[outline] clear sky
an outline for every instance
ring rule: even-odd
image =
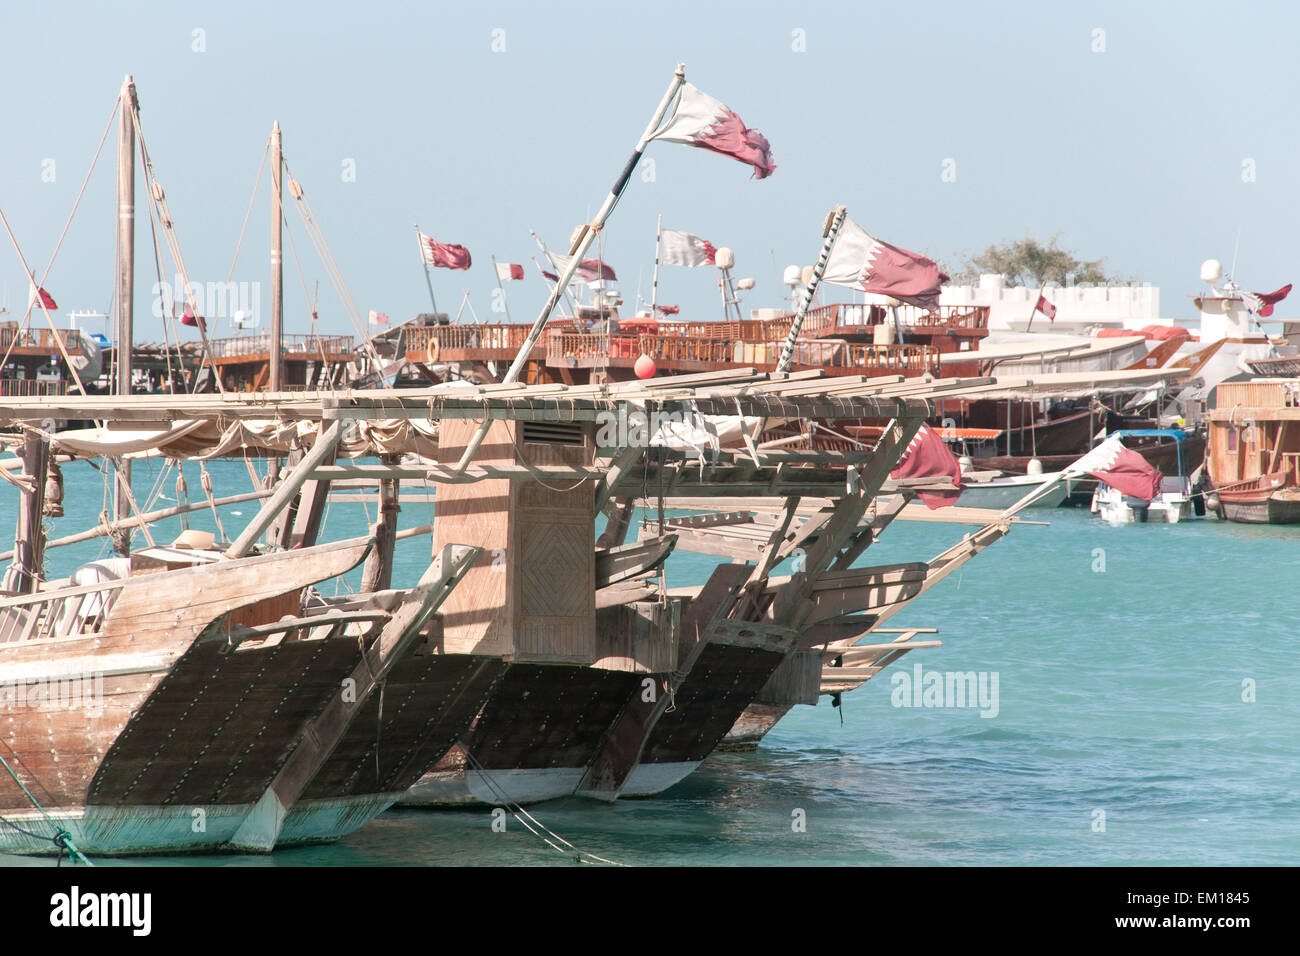
[[[289,167],[301,182],[359,307],[403,318],[430,307],[411,225],[474,254],[470,272],[433,271],[439,308],[455,312],[465,288],[480,319],[493,320],[491,257],[527,265],[527,280],[506,285],[514,320],[533,320],[545,297],[530,227],[558,249],[602,201],[681,60],[692,83],[725,103],[771,140],[777,171],[761,182],[737,161],[675,144],[653,143],[654,179],[634,178],[604,235],[603,257],[617,270],[626,300],[649,292],[656,220],[736,250],[737,274],[758,280],[743,307],[779,304],[782,268],[815,260],[823,217],[838,202],[873,235],[956,266],[992,242],[1060,233],[1063,246],[1119,275],[1159,285],[1164,316],[1188,317],[1202,259],[1231,260],[1240,233],[1236,277],[1249,290],[1268,291],[1297,278],[1299,158],[1295,53],[1300,14],[1279,4],[807,3],[526,3],[264,2],[6,4],[0,14],[5,96],[0,202],[30,262],[42,271],[75,199],[126,72],[136,77],[146,140],[168,198],[192,280],[225,280],[272,120],[281,122]],[[113,298],[114,132],[46,286],[65,310],[107,309]],[[660,302],[681,305],[684,318],[721,318],[715,270],[670,268],[661,275]],[[269,295],[269,202],[264,181],[234,277]],[[161,339],[160,321],[151,315],[152,251],[141,188],[137,241],[137,340]],[[341,333],[352,329],[292,209],[288,220],[309,286],[320,280],[321,326]],[[0,236],[0,274],[12,313],[26,307],[26,282],[8,241]],[[307,332],[307,301],[291,257],[285,269],[286,332]],[[1277,314],[1297,314],[1294,296]]]

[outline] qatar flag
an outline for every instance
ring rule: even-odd
[[[522,265],[505,263],[497,263],[495,267],[498,279],[502,281],[521,280],[524,278],[524,270]]]
[[[1254,301],[1254,308],[1258,316],[1267,317],[1272,315],[1274,305],[1286,298],[1292,288],[1292,284],[1288,284],[1272,293],[1264,294],[1259,293],[1247,294],[1246,299]]]
[[[425,235],[421,234],[421,244],[425,264],[429,266],[460,270],[468,270],[471,266],[471,257],[469,251],[463,246],[452,244],[445,244]]]
[[[824,281],[865,291],[889,296],[930,311],[937,310],[941,286],[949,279],[932,260],[876,239],[846,216],[839,232],[823,276]]]
[[[769,141],[761,134],[745,126],[740,117],[719,101],[703,93],[689,83],[684,83],[674,111],[664,127],[650,138],[691,145],[711,150],[747,163],[753,167],[755,178],[762,179],[772,174],[776,167],[772,159]]]
[[[1067,468],[1068,473],[1090,475],[1118,490],[1125,495],[1148,501],[1158,497],[1163,476],[1138,453],[1125,447],[1118,438],[1108,438]]]
[[[44,309],[53,309],[57,308],[56,302],[48,292],[42,287],[38,287],[33,283],[29,283],[29,310],[34,309],[37,304],[41,305]]]
[[[590,283],[600,280],[616,280],[616,275],[613,269],[607,264],[597,259],[587,259],[580,262],[577,268],[577,278],[584,282]],[[551,253],[550,255],[559,269],[563,270],[570,261],[570,257]],[[553,281],[558,281],[558,277],[554,277]]]
[[[678,306],[656,305],[655,309],[662,314],[667,315],[678,315],[681,307]]]
[[[191,305],[187,304],[179,321],[184,325],[200,328],[206,332],[206,324],[203,317],[196,314]]]
[[[923,424],[907,446],[890,476],[895,479],[904,479],[928,477],[949,477],[956,488],[952,490],[918,492],[918,497],[932,510],[955,504],[962,488],[961,467],[958,460],[947,447],[942,438],[929,426]]]
[[[1048,301],[1044,296],[1040,295],[1035,310],[1045,315],[1049,320],[1054,321],[1057,311],[1056,306]]]
[[[711,243],[699,237],[681,231],[671,230],[662,230],[660,234],[660,260],[663,265],[669,265],[689,267],[697,267],[715,264],[716,249]]]

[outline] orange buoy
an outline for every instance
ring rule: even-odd
[[[634,371],[636,376],[641,379],[647,379],[653,377],[656,372],[656,365],[654,359],[646,354],[641,354],[634,364]]]

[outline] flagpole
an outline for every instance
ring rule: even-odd
[[[501,293],[503,303],[505,310],[508,324],[512,321],[510,317],[507,300],[501,280],[494,254],[490,256],[496,276],[498,287]]]
[[[661,212],[658,216],[656,238],[654,270],[652,280],[651,313],[650,318],[657,318],[656,305],[657,307],[657,287],[660,263],[661,251],[662,215]]]
[[[835,208],[825,231],[825,240],[818,260],[814,268],[812,277],[794,319],[775,370],[779,375],[787,372],[792,360],[796,341],[802,325],[827,265],[828,260],[846,216],[846,206],[840,205]]]
[[[417,234],[417,244],[420,248],[421,260],[424,270],[434,316],[434,322],[437,323],[437,318],[438,312],[431,281],[427,259],[425,255],[425,249],[422,236],[417,223],[414,227]]]
[[[502,380],[502,384],[513,383],[518,379],[550,316],[577,270],[583,256],[615,208],[648,143],[658,130],[672,103],[685,81],[684,64],[679,64],[656,111],[595,218],[582,226],[572,242],[567,262],[562,274],[509,369]],[[458,468],[463,467],[476,451],[482,439],[478,438],[478,442],[471,441]],[[474,437],[486,434],[487,423]]]
[[[1029,331],[1038,309],[1038,305],[1042,300],[1045,289],[1045,282],[1040,288],[1039,296],[1034,300],[1034,304],[1026,328],[1026,332]]]

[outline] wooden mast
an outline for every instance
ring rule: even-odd
[[[118,256],[117,393],[122,396],[130,396],[132,384],[133,356],[134,236],[135,156],[135,139],[134,116],[138,105],[132,76],[127,74],[121,92],[119,132],[118,171],[118,223],[117,242]],[[116,465],[118,483],[115,487],[115,513],[119,522],[130,516],[130,495],[131,467],[129,462],[118,458]],[[130,553],[130,528],[123,528],[118,539],[124,556]]]
[[[35,592],[42,575],[45,540],[42,518],[45,501],[46,479],[50,457],[50,447],[47,439],[38,431],[27,427],[24,431],[23,445],[19,455],[23,464],[23,483],[13,551],[14,561],[6,575],[5,590],[15,594],[30,594]]]
[[[283,215],[282,198],[283,170],[281,130],[277,120],[272,127],[271,142],[272,186],[271,191],[272,218],[271,227],[271,300],[270,365],[269,390],[273,393],[281,392],[283,386],[282,375],[283,364],[282,349],[283,323],[283,271],[282,238]]]

